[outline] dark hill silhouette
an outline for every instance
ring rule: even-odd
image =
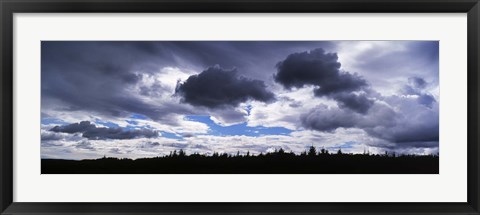
[[[249,152],[242,156],[239,151],[236,155],[214,153],[210,156],[198,154],[187,155],[185,151],[175,151],[164,157],[144,158],[134,160],[130,159],[109,158],[105,157],[93,160],[72,160],[42,159],[41,170],[42,174],[439,174],[439,155],[403,155],[397,156],[393,154],[346,154],[339,150],[334,154],[329,153],[328,150],[323,149],[318,152],[312,147],[299,155],[279,149],[274,152],[252,156]]]

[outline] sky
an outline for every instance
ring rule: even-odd
[[[333,151],[341,150],[345,153],[360,153],[439,154],[439,41],[42,41],[41,46],[41,158],[90,159],[102,157],[136,158],[162,156],[176,150],[202,154],[223,153],[260,154],[281,148],[298,154],[312,146]]]

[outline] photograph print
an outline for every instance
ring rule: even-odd
[[[41,174],[439,174],[439,41],[41,41]]]

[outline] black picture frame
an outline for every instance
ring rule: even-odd
[[[0,0],[1,14],[1,56],[0,60],[1,72],[1,80],[0,161],[0,214],[192,214],[347,214],[395,213],[404,214],[480,214],[479,203],[479,149],[478,145],[479,121],[478,97],[480,88],[479,81],[479,41],[480,7],[479,0],[335,0],[211,0],[72,0]],[[340,12],[357,13],[437,13],[468,13],[468,146],[468,195],[466,203],[313,203],[199,203],[37,203],[13,202],[13,115],[14,109],[13,102],[13,13],[93,13],[115,13],[120,12],[163,13],[186,12],[201,13],[205,12],[252,13],[262,12],[269,13],[285,12],[306,13],[336,13]]]

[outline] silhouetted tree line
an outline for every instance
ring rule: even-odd
[[[369,152],[365,152],[362,154],[345,153],[338,149],[335,154],[328,151],[330,150],[323,148],[318,151],[313,145],[309,149],[302,152],[298,155],[293,152],[294,151],[287,152],[282,148],[276,149],[272,152],[260,153],[258,155],[254,155],[247,151],[246,154],[242,154],[238,150],[236,154],[213,152],[212,155],[200,154],[198,152],[188,155],[186,153],[183,149],[171,151],[169,155],[163,156],[167,158],[180,157],[222,157],[226,158],[241,157],[248,157],[279,156],[288,156],[311,157],[319,156],[338,155],[346,155],[353,156],[355,155],[372,156],[397,157],[396,153],[387,151],[383,154],[373,154]],[[422,157],[429,156],[438,157],[438,154],[423,155],[407,154],[402,154],[401,157]],[[107,157],[103,157],[104,160]],[[159,156],[154,158],[160,158]],[[150,159],[149,157],[144,159]],[[113,159],[118,159],[117,157]]]
[[[78,161],[70,160],[42,159],[42,174],[160,174],[249,174],[438,174],[439,164],[438,155],[396,155],[395,153],[373,154],[365,152],[361,154],[344,153],[339,148],[334,154],[323,148],[317,151],[312,145],[309,149],[299,154],[288,152],[281,148],[271,152],[254,155],[248,151],[242,155],[239,150],[236,154],[214,152],[210,155],[195,153],[188,155],[183,149],[171,151],[169,155],[150,158],[142,158],[134,160],[126,158],[113,158],[104,156],[103,158],[92,160],[82,160]]]

